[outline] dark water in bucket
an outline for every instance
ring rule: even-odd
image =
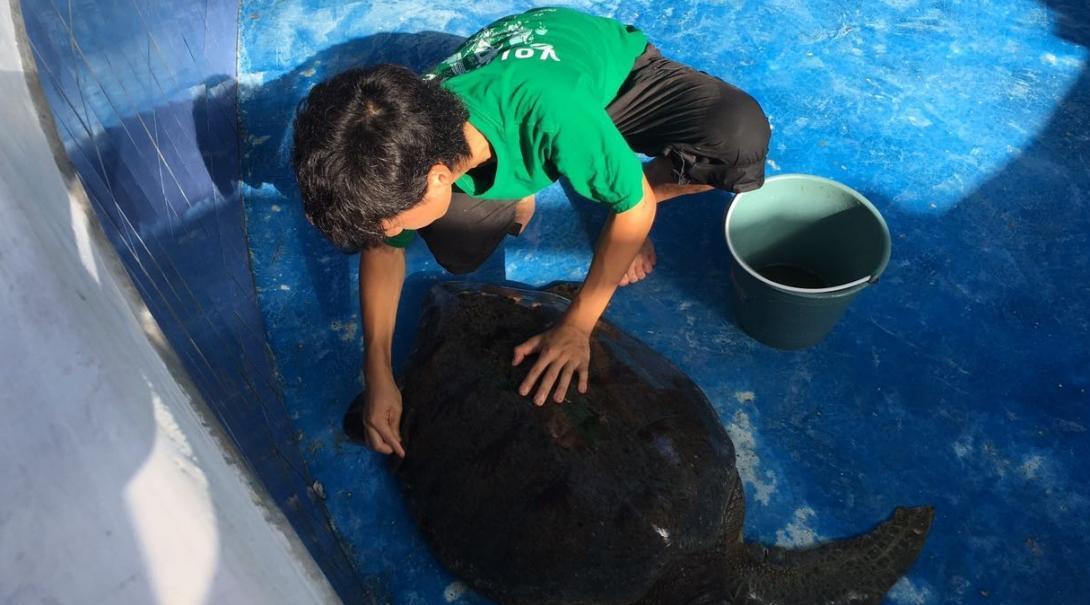
[[[732,306],[735,319],[742,330],[763,344],[786,350],[797,350],[816,345],[831,331],[855,296],[885,269],[890,253],[889,231],[878,210],[858,192],[834,181],[810,175],[779,175],[769,178],[760,189],[739,194],[729,206],[725,223],[725,233],[732,257]]]
[[[819,275],[803,267],[784,264],[772,264],[758,269],[758,273],[765,278],[778,284],[792,287],[814,289],[825,288],[831,285]]]

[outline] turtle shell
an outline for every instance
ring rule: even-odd
[[[569,301],[546,292],[462,283],[436,285],[426,301],[415,348],[404,374],[402,436],[408,455],[395,465],[409,508],[442,564],[481,592],[504,604],[630,604],[644,595],[666,569],[689,555],[710,548],[721,538],[737,486],[733,445],[705,395],[686,375],[650,348],[602,320],[591,339],[590,390],[584,395],[571,388],[564,403],[549,401],[540,408],[516,391],[535,358],[512,367],[513,348],[560,319]]]

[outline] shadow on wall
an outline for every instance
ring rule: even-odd
[[[298,494],[314,482],[287,436],[295,434],[273,379],[252,297],[253,285],[247,261],[248,251],[240,231],[243,221],[232,145],[225,146],[223,133],[234,129],[227,119],[233,111],[234,83],[230,78],[216,77],[210,92],[191,103],[170,103],[125,118],[70,151],[77,166],[91,166],[79,175],[92,197],[107,234],[129,272],[142,297],[238,447],[247,454],[277,502],[293,507],[289,512],[299,534],[318,551],[333,548],[325,518],[316,506],[300,503]],[[149,124],[169,124],[175,136],[171,144],[144,129]],[[342,568],[326,572],[345,581],[347,562],[330,555],[322,564]],[[196,150],[200,142],[207,176],[199,163],[187,156]]]
[[[9,143],[0,146],[6,197],[13,204],[0,255],[5,258],[0,310],[4,325],[4,350],[20,352],[0,369],[5,387],[5,432],[0,441],[0,456],[9,463],[0,468],[0,517],[5,520],[0,548],[3,571],[0,601],[7,603],[94,601],[145,603],[175,599],[195,603],[236,593],[249,579],[240,577],[237,554],[226,549],[238,544],[230,526],[240,518],[222,498],[224,492],[239,492],[240,486],[223,484],[214,460],[207,459],[209,442],[183,410],[188,403],[151,349],[114,283],[114,266],[98,256],[94,220],[64,194],[81,189],[75,175],[67,175],[63,187],[54,185],[55,162],[38,143],[36,116],[27,115],[10,124]],[[0,73],[4,109],[22,108],[22,92],[29,82],[20,71]],[[202,520],[183,530],[174,524],[189,515]],[[66,572],[51,569],[61,551]],[[187,552],[187,566],[178,567],[175,553]],[[30,204],[19,213],[20,201]],[[231,557],[232,569],[222,565]]]
[[[30,213],[16,212],[6,220],[0,243],[1,257],[0,321],[5,323],[0,339],[12,358],[0,366],[0,377],[5,385],[5,426],[0,441],[0,454],[6,462],[0,468],[0,518],[5,519],[0,531],[0,603],[65,603],[81,595],[95,595],[98,600],[120,602],[156,602],[152,567],[144,558],[145,547],[129,504],[134,480],[151,456],[156,433],[150,384],[139,371],[108,377],[94,358],[71,359],[87,349],[88,331],[120,331],[111,309],[102,310],[102,276],[107,270],[91,254],[83,254],[82,265],[68,252],[87,248],[78,244],[76,216],[57,200],[45,200]],[[77,295],[89,315],[97,310],[95,322],[78,322],[62,311],[71,295],[58,294],[58,290]],[[55,575],[41,569],[63,545],[66,566],[84,573]],[[9,143],[0,143],[0,172],[6,186],[13,177],[7,170],[26,160],[7,156]],[[26,86],[21,74],[13,72],[0,73],[0,85],[7,95]],[[79,392],[96,393],[103,403],[112,394],[124,393],[111,406],[92,406],[94,395],[76,396]],[[208,587],[190,588],[194,602],[203,602]],[[53,269],[30,283],[26,274],[48,267]],[[8,192],[0,202],[6,215],[19,207],[9,207]],[[37,167],[21,166],[33,178]],[[111,553],[108,564],[101,559],[103,552]],[[8,297],[21,291],[18,300]]]
[[[252,288],[244,242],[235,231],[243,220],[231,147],[222,146],[223,117],[234,107],[234,79],[218,76],[205,82],[206,92],[191,103],[171,103],[130,116],[74,147],[73,156],[93,150],[94,158],[72,158],[90,161],[95,174],[80,173],[95,198],[97,214],[142,297],[173,342],[192,343],[169,350],[180,355],[217,410],[229,435],[255,466],[341,595],[360,595],[365,603],[369,593],[331,536],[317,496],[305,488],[314,481],[293,447],[294,428],[284,411],[263,408],[280,404],[276,386],[259,371],[265,362],[264,335],[223,320],[247,314],[246,298],[239,293]],[[89,505],[95,517],[84,520],[87,528],[108,523],[113,557],[110,570],[127,570],[132,577],[118,579],[112,598],[149,602],[166,598],[156,583],[156,568],[173,564],[157,554],[165,539],[157,525],[169,510],[144,483],[155,484],[154,470],[142,478],[140,471],[151,458],[158,428],[153,419],[160,397],[146,377],[134,374],[131,379],[147,386],[142,395],[116,398],[131,405],[112,411],[128,420],[112,422],[96,411],[96,423],[136,428],[124,446],[132,464],[117,465],[112,458],[92,465],[112,469],[110,476],[97,476],[90,492],[120,495],[110,506]],[[202,552],[198,537],[208,538],[203,544],[226,546],[216,535],[215,520],[228,518],[211,488],[203,501],[187,500],[191,506],[205,506],[214,526],[190,537],[194,558],[186,589],[196,603],[206,596],[237,594],[239,581],[220,565],[227,553]],[[170,147],[143,129],[145,125],[170,122],[196,144],[188,149],[184,142]],[[185,157],[199,142],[207,175],[198,174],[199,163],[186,163]],[[106,453],[86,451],[87,444],[73,448],[84,461]],[[190,455],[196,469],[207,468],[198,452]],[[69,235],[75,228],[67,225],[59,230]],[[159,173],[159,181],[140,177]],[[37,587],[20,587],[28,595]],[[304,490],[284,495],[301,484]],[[180,510],[174,518],[195,512]],[[207,190],[208,178],[216,192]],[[209,249],[217,252],[210,261]]]
[[[308,488],[313,482],[292,441],[293,431],[273,379],[249,269],[239,200],[235,81],[226,75],[209,78],[202,95],[187,85],[214,71],[198,47],[191,48],[190,60],[172,63],[158,53],[145,61],[110,63],[116,36],[148,25],[130,12],[105,5],[64,19],[49,6],[24,3],[23,11],[43,91],[68,155],[106,233],[145,302],[206,399],[337,588],[344,594],[352,593],[356,576],[328,524],[321,505],[310,498]],[[173,30],[160,32],[159,43],[179,39]],[[179,23],[165,17],[148,21],[168,27]],[[144,8],[171,12],[161,4]],[[215,6],[205,6],[207,23]],[[109,21],[110,29],[95,26]]]
[[[70,125],[84,121],[66,120],[65,108],[53,107],[61,137],[68,142],[69,155],[109,237],[143,297],[207,397],[228,426],[238,426],[237,420],[255,411],[253,407],[276,398],[262,344],[264,340],[251,313],[252,285],[246,262],[246,244],[238,232],[242,219],[238,196],[236,150],[233,139],[234,84],[231,78],[218,76],[212,91],[192,101],[179,101],[156,106],[119,119],[116,124],[97,130],[73,131]],[[253,451],[253,436],[235,432],[234,438],[245,451]],[[279,426],[265,427],[271,431],[283,431],[284,418]],[[197,158],[198,145],[203,151],[204,167]]]

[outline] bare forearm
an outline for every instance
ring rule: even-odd
[[[622,278],[648,235],[655,217],[657,201],[651,188],[645,178],[644,183],[644,196],[642,202],[626,212],[612,216],[607,223],[598,242],[593,260],[585,282],[565,318],[566,322],[589,333],[604,311]]]
[[[405,273],[405,257],[404,250],[381,244],[376,248],[365,250],[360,254],[359,288],[364,344],[364,371],[367,376],[391,376],[391,353],[397,310]]]

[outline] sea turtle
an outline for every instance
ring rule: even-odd
[[[591,384],[585,395],[570,391],[565,402],[538,407],[515,391],[530,364],[512,367],[512,348],[556,320],[569,302],[554,293],[466,283],[444,283],[433,288],[425,305],[415,348],[404,375],[402,437],[408,455],[393,464],[412,515],[443,565],[479,591],[506,605],[709,605],[876,604],[919,555],[933,516],[930,508],[900,508],[891,519],[864,536],[801,550],[769,548],[742,542],[744,499],[731,440],[703,392],[686,375],[647,346],[602,320],[591,341]],[[357,432],[359,397],[346,419],[346,430]]]

